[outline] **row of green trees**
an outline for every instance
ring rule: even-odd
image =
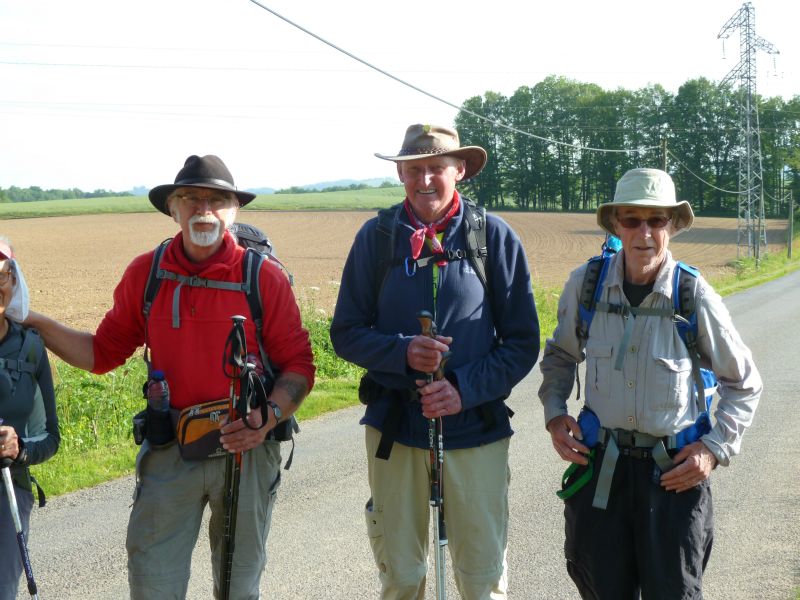
[[[12,186],[7,189],[0,188],[0,202],[25,202],[47,200],[76,199],[131,196],[131,192],[117,192],[100,189],[90,192],[85,192],[77,188],[65,189],[54,189],[44,190],[37,186],[33,186],[26,188]]]
[[[491,92],[465,100],[455,122],[463,143],[486,147],[491,159],[479,177],[463,185],[466,193],[485,206],[541,210],[589,211],[613,196],[616,180],[631,167],[662,167],[666,147],[667,169],[674,177],[680,198],[689,200],[698,214],[737,214],[738,190],[740,156],[742,152],[738,92],[702,78],[688,81],[674,95],[657,84],[633,91],[622,89],[607,91],[596,85],[553,76],[531,87],[521,87],[510,97]],[[758,99],[762,153],[766,216],[786,216],[785,190],[791,190],[796,203],[800,198],[800,95],[788,101],[778,98]],[[476,113],[514,129],[495,125],[470,113]]]
[[[398,184],[387,179],[377,186],[366,184],[368,183],[354,183],[347,185],[336,185],[328,186],[319,190],[301,186],[293,186],[289,188],[280,189],[275,192],[277,194],[303,194],[313,192],[324,192],[355,191],[376,188],[385,188],[396,187]]]

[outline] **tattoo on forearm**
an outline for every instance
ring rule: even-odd
[[[300,404],[307,392],[307,385],[298,381],[290,379],[279,379],[275,385],[286,391],[290,398],[293,404]]]

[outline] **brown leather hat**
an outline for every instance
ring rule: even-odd
[[[375,157],[396,162],[428,158],[434,155],[443,155],[452,156],[463,159],[466,163],[464,179],[468,179],[477,175],[485,166],[487,159],[487,152],[479,146],[467,146],[461,147],[458,134],[455,129],[434,125],[415,124],[408,127],[400,152],[393,156],[375,153]]]
[[[163,213],[169,215],[166,205],[166,199],[174,190],[180,187],[192,187],[219,190],[234,193],[242,206],[253,200],[257,195],[248,192],[238,191],[235,186],[232,175],[221,159],[214,155],[208,155],[201,157],[193,155],[187,158],[183,167],[176,176],[174,184],[167,184],[158,186],[150,190],[149,199],[156,208]]]

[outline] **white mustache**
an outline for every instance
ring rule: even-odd
[[[190,225],[199,224],[219,224],[219,219],[212,215],[195,215],[190,218],[189,223]]]

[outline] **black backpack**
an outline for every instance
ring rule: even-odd
[[[188,276],[165,270],[160,267],[161,259],[172,238],[165,240],[156,248],[144,292],[143,314],[146,323],[154,300],[160,288],[161,280],[168,279],[180,282],[175,293],[179,294],[182,285],[240,291],[245,293],[253,322],[256,327],[260,358],[264,369],[265,387],[269,390],[279,374],[277,367],[272,363],[263,346],[262,340],[263,322],[263,308],[259,283],[260,269],[264,260],[274,261],[285,273],[293,286],[293,277],[279,259],[274,255],[272,243],[264,232],[251,224],[233,223],[228,229],[240,245],[247,250],[242,263],[242,282],[215,281],[193,276]],[[294,442],[292,434],[301,431],[294,415],[289,420],[282,422],[270,432],[269,439]],[[179,327],[179,316],[176,309],[173,313],[173,326]],[[146,336],[145,347],[145,362],[149,363]],[[292,460],[290,455],[285,468],[289,468]]]
[[[398,258],[393,257],[395,234],[398,222],[403,206],[403,202],[378,211],[378,223],[376,229],[377,272],[376,277],[376,304],[384,285],[387,274],[392,267],[403,265],[409,275],[414,273],[418,267],[425,267],[433,260],[439,261],[444,260],[448,262],[468,259],[482,284],[491,303],[492,297],[487,274],[487,228],[486,209],[461,195],[464,211],[463,221],[466,227],[467,250],[446,250],[444,255],[422,257],[415,260],[410,257]]]

